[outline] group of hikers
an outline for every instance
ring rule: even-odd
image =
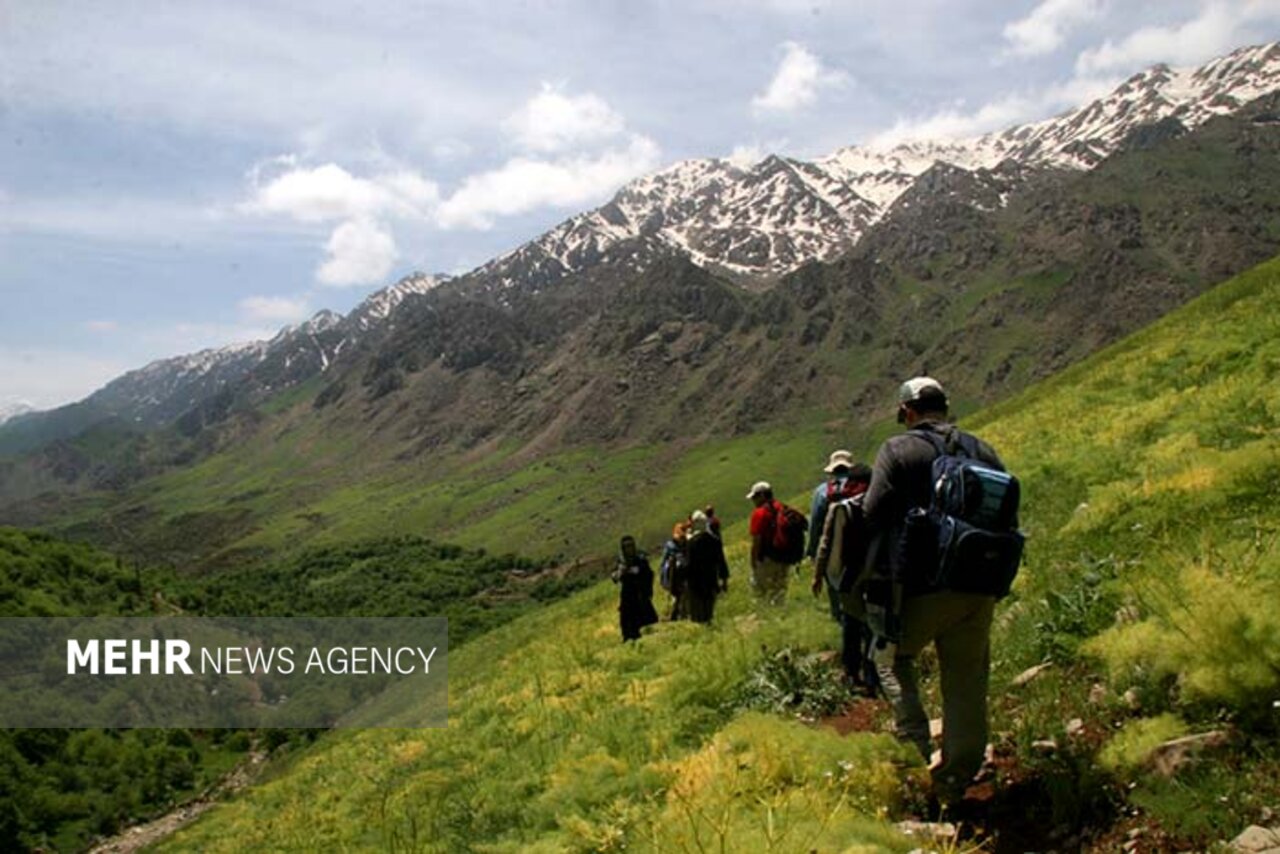
[[[664,545],[660,566],[659,583],[672,597],[670,620],[684,619],[703,624],[712,622],[716,597],[728,589],[729,570],[721,539],[720,522],[709,504],[704,510],[696,510],[674,525],[671,537]],[[645,626],[659,622],[659,617],[652,600],[654,573],[645,554],[637,549],[634,537],[624,536],[621,541],[618,562],[612,577],[621,587],[620,622],[624,641],[637,639]]]
[[[957,803],[983,763],[988,735],[987,707],[990,632],[995,603],[1008,592],[1021,560],[1023,539],[1018,530],[1018,485],[990,445],[950,424],[948,397],[939,381],[920,375],[899,386],[897,420],[905,429],[882,443],[870,467],[843,449],[832,452],[812,496],[808,519],[776,498],[768,481],[756,482],[745,496],[755,505],[749,521],[751,583],[758,601],[770,605],[784,602],[793,568],[808,558],[813,571],[811,590],[816,598],[826,591],[830,613],[841,629],[841,663],[853,692],[884,697],[893,708],[896,734],[931,759],[930,723],[921,699],[915,660],[929,644],[936,647],[943,706],[941,760],[932,767],[933,795],[941,805]],[[707,507],[679,523],[663,550],[660,584],[673,595],[671,618],[710,623],[717,595],[727,589],[729,573],[713,508]],[[633,537],[624,537],[614,577],[621,585],[620,616],[624,641],[639,638],[642,628],[659,620],[652,602],[654,575]]]

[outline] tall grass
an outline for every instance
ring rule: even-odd
[[[993,709],[995,739],[1050,793],[1045,826],[1097,820],[1099,804],[1122,798],[1191,847],[1204,847],[1257,817],[1260,805],[1280,797],[1280,759],[1267,743],[1280,654],[1280,622],[1274,617],[1280,477],[1280,262],[1273,260],[1229,282],[1151,327],[1017,397],[967,420],[966,426],[993,443],[1023,480],[1028,552],[1023,574],[996,619]],[[170,849],[317,849],[383,847],[394,850],[559,851],[630,850],[735,851],[906,850],[913,846],[882,820],[895,809],[900,776],[913,773],[907,754],[884,735],[839,736],[790,718],[735,711],[725,702],[770,649],[831,646],[836,634],[823,608],[795,583],[785,608],[758,611],[748,594],[741,528],[732,531],[733,587],[712,628],[666,623],[633,645],[618,644],[612,587],[604,584],[476,639],[453,655],[450,727],[442,731],[372,731],[331,736],[277,779],[228,804],[167,843]],[[1225,724],[1242,734],[1226,761],[1195,766],[1169,781],[1143,772],[1140,758],[1161,737]],[[1004,689],[1012,674],[1047,657],[1059,665],[1024,689]],[[725,479],[746,480],[777,461],[766,454]],[[1051,758],[1037,758],[1030,745],[1051,736],[1062,746]],[[806,482],[797,456],[780,476]],[[1083,718],[1084,730],[1065,726],[1070,717]]]

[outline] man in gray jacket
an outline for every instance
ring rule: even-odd
[[[995,596],[940,590],[913,590],[908,586],[901,599],[897,643],[879,644],[876,655],[883,690],[893,706],[898,737],[917,746],[928,762],[931,755],[929,720],[921,701],[915,663],[923,648],[934,643],[939,662],[943,707],[942,762],[932,770],[934,793],[942,803],[957,802],[983,763],[988,735],[987,704],[990,634]],[[871,571],[890,576],[908,509],[932,504],[932,464],[940,452],[928,433],[959,438],[973,456],[999,471],[1004,467],[990,446],[952,427],[948,420],[948,401],[942,386],[930,377],[915,377],[900,386],[898,420],[907,430],[886,440],[878,452],[863,507],[872,546],[868,558]],[[900,578],[911,569],[898,567]]]

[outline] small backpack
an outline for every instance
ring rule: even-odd
[[[808,528],[808,522],[805,516],[796,509],[775,501],[772,540],[769,551],[771,557],[784,564],[789,565],[797,564],[803,559],[805,550],[805,539]]]
[[[659,582],[663,589],[673,593],[673,586],[677,580],[683,580],[688,564],[687,548],[677,543],[673,540],[668,540],[664,547],[659,573]]]
[[[838,566],[829,561],[827,567],[827,581],[838,593],[848,593],[864,574],[869,537],[862,507],[866,492],[865,484],[859,484],[860,489],[854,496],[832,504],[828,511],[831,517],[840,512],[847,514],[841,534],[841,560]]]
[[[915,434],[930,442],[939,453],[932,465],[932,504],[926,508],[912,508],[907,515],[902,542],[903,555],[897,563],[911,574],[902,580],[907,591],[947,590],[1005,597],[1008,593],[1019,568],[1025,539],[1017,529],[1020,489],[1017,477],[987,465],[977,458],[975,439],[954,429],[945,437],[921,430]]]
[[[868,484],[864,481],[855,479],[850,476],[840,481],[834,479],[828,480],[826,487],[826,496],[829,506],[843,500],[850,499],[866,491]]]

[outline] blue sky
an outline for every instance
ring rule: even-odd
[[[600,204],[628,179],[687,157],[820,154],[842,146],[917,136],[963,136],[1057,113],[1153,62],[1191,65],[1240,46],[1280,38],[1280,0],[1080,0],[829,2],[825,0],[699,0],[635,2],[195,2],[0,0],[0,395],[0,405],[20,398],[44,408],[80,398],[112,377],[152,359],[262,336],[324,308],[346,311],[371,291],[413,270],[462,272],[510,249],[578,211]]]

